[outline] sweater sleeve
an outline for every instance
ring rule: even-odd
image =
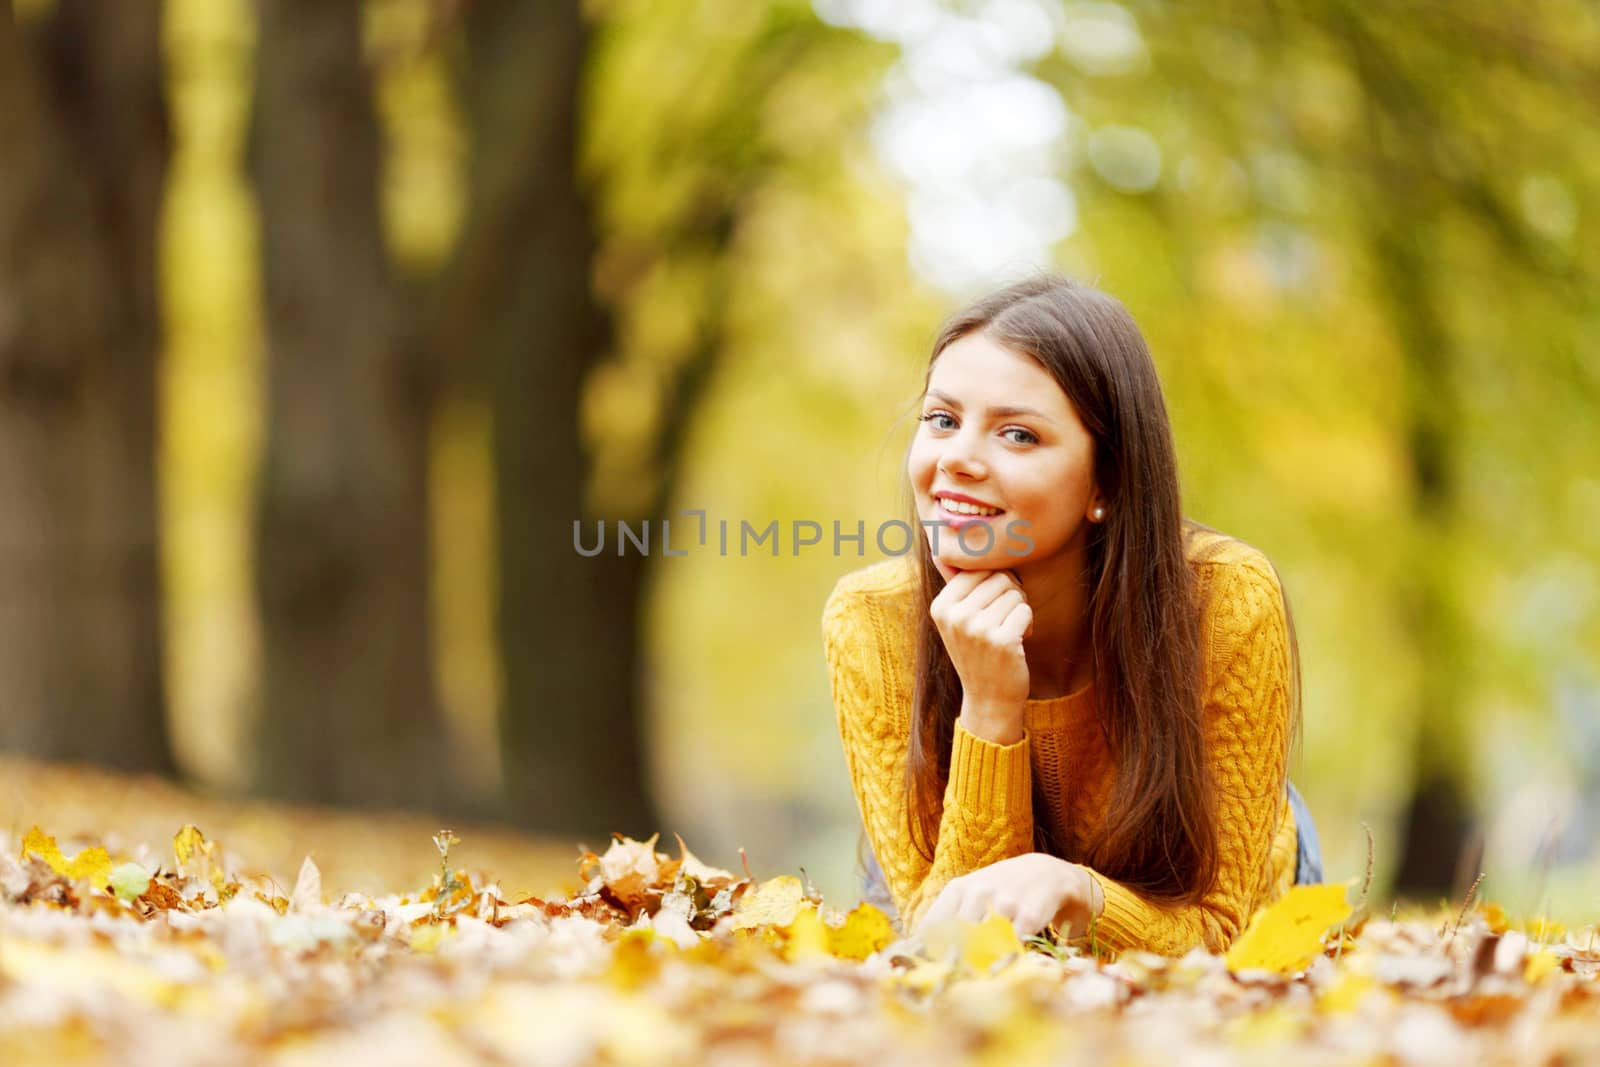
[[[980,867],[1030,851],[1033,843],[1032,781],[1028,738],[1002,747],[956,727],[933,860],[919,852],[910,839],[904,778],[910,723],[910,696],[901,677],[891,678],[889,668],[904,657],[905,641],[895,642],[889,627],[902,624],[887,617],[881,600],[840,582],[823,611],[823,635],[838,726],[852,783],[869,843],[883,870],[904,928],[910,931],[947,882]]]
[[[1230,565],[1214,591],[1208,637],[1205,712],[1208,748],[1218,791],[1219,866],[1216,882],[1199,904],[1177,907],[1159,904],[1107,877],[1091,870],[1104,895],[1104,906],[1093,927],[1096,945],[1118,952],[1134,948],[1176,957],[1201,944],[1214,953],[1226,950],[1270,890],[1269,855],[1286,803],[1284,789],[1290,720],[1290,652],[1282,594],[1265,560]]]

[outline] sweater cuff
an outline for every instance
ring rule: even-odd
[[[944,800],[945,808],[957,807],[969,813],[988,815],[1004,819],[1023,813],[1032,814],[1032,795],[1030,745],[1026,731],[1020,740],[1009,745],[999,745],[973,735],[958,721],[955,726],[949,777]]]
[[[1140,943],[1147,934],[1150,917],[1148,904],[1118,883],[1102,877],[1096,872],[1090,871],[1090,877],[1099,885],[1103,899],[1103,909],[1094,922],[1095,937],[1096,941],[1115,950]]]

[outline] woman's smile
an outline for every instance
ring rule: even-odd
[[[1074,552],[1094,500],[1093,444],[1060,386],[1034,357],[1009,349],[979,331],[955,340],[940,354],[930,370],[919,427],[907,461],[921,520],[957,532],[972,528],[964,537],[930,538],[930,547],[945,566],[969,570],[1010,569],[1026,562],[1037,564]]]
[[[947,525],[955,529],[977,522],[989,521],[1005,514],[1003,509],[983,503],[963,494],[956,493],[936,492],[934,496],[938,503],[938,508]]]

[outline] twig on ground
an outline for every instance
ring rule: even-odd
[[[1367,854],[1364,881],[1362,886],[1360,899],[1357,906],[1358,910],[1366,905],[1368,894],[1372,880],[1374,867],[1375,849],[1373,836],[1369,825],[1364,820],[1361,824],[1365,833],[1367,845]]]
[[[1362,825],[1366,837],[1367,852],[1364,878],[1359,900],[1351,916],[1361,915],[1366,906],[1374,869],[1375,847],[1373,836],[1369,825],[1363,820]],[[1342,957],[1342,949],[1349,920],[1347,919],[1340,927],[1335,957],[1336,960]]]
[[[1468,890],[1460,910],[1456,918],[1455,923],[1444,943],[1446,948],[1451,944],[1467,912],[1484,877],[1484,873],[1480,872]]]

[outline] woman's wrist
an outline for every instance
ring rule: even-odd
[[[1067,863],[1069,887],[1062,895],[1063,904],[1052,923],[1061,936],[1069,940],[1085,936],[1094,919],[1098,918],[1104,907],[1103,893],[1097,881],[1086,868],[1078,864]]]
[[[980,739],[997,745],[1012,745],[1024,737],[1022,707],[987,704],[982,702],[963,700],[959,720],[967,732]]]

